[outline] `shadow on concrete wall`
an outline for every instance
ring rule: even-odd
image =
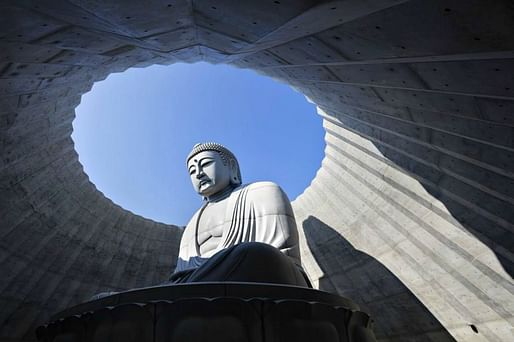
[[[488,160],[496,158],[503,162],[503,171],[513,170],[514,161],[506,155],[500,158],[498,149],[480,151],[472,145],[458,157],[421,144],[411,142],[384,130],[375,129],[356,122],[351,118],[327,111],[328,115],[337,118],[324,117],[328,122],[349,130],[367,139],[373,139],[373,144],[389,164],[405,173],[415,176],[422,187],[433,197],[445,205],[446,211],[428,203],[423,204],[449,222],[471,234],[488,247],[493,252],[506,273],[514,278],[514,235],[512,229],[514,222],[514,205],[508,199],[514,198],[514,180],[501,172],[490,170],[482,166]],[[346,156],[351,159],[372,174],[390,183],[392,187],[416,201],[423,202],[415,192],[396,183],[364,163],[348,155]],[[333,161],[363,183],[368,182],[339,161]],[[365,149],[334,132],[330,133],[366,153]],[[422,227],[425,223],[414,214],[405,213]],[[463,256],[469,258],[465,250],[454,248],[454,250]],[[483,134],[491,136],[495,133],[482,128]],[[481,164],[466,160],[485,159]],[[396,130],[394,123],[389,123],[388,129]],[[401,133],[415,136],[418,132]],[[346,155],[338,146],[331,146]],[[444,244],[449,245],[453,242],[448,239]],[[442,235],[438,239],[445,240],[446,236]],[[431,227],[424,226],[430,233]],[[372,189],[373,184],[366,184]],[[386,201],[391,200],[384,195]],[[451,148],[451,142],[446,143]],[[427,163],[416,161],[423,160]]]
[[[385,340],[403,341],[421,340],[454,341],[452,337],[439,322],[429,311],[392,272],[371,256],[354,248],[351,244],[336,231],[316,217],[310,216],[302,222],[307,242],[311,252],[325,275],[319,280],[319,289],[326,291],[336,293],[351,299],[365,311],[371,314],[375,322],[375,331],[378,339]]]
[[[420,182],[424,189],[435,198],[443,203],[450,214],[441,211],[437,213],[449,221],[456,221],[455,226],[461,226],[491,249],[504,269],[510,276],[514,278],[514,264],[509,255],[514,249],[514,235],[506,226],[511,226],[514,221],[514,207],[510,204],[472,187],[457,179],[446,175],[440,171],[432,169],[419,163],[413,163],[398,152],[379,144],[375,144],[382,155],[404,170],[417,175],[428,182]],[[486,182],[496,189],[504,188],[500,192],[512,194],[511,181],[507,181],[505,177],[493,174],[474,166],[462,166],[463,162],[452,158],[452,164],[448,163],[447,167],[458,173],[464,169],[471,174],[482,174],[482,180],[495,180]],[[466,206],[455,199],[459,198],[470,203],[471,207]],[[490,214],[481,215],[474,207],[479,208]],[[505,250],[505,255],[501,252]]]

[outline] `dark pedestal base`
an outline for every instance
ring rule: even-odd
[[[124,292],[73,307],[54,316],[51,323],[38,328],[37,333],[39,341],[67,341],[71,342],[108,341],[170,342],[180,341],[211,342],[226,341],[272,342],[285,341],[298,342],[307,341],[312,342],[375,341],[371,326],[371,319],[347,299],[321,291],[299,287],[249,283],[199,283],[191,284],[152,287]]]

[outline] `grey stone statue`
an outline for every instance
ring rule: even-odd
[[[298,234],[294,215],[288,198],[279,186],[271,182],[259,182],[243,185],[238,162],[235,156],[225,147],[216,143],[196,144],[187,159],[187,165],[194,189],[204,198],[204,203],[187,225],[183,234],[176,268],[169,281],[179,283],[211,281],[236,281],[274,283],[304,286],[311,286],[301,266],[298,241]]]

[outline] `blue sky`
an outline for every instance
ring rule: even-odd
[[[322,120],[316,113],[315,106],[307,101],[304,96],[286,85],[252,71],[224,65],[213,65],[205,63],[187,64],[180,63],[169,66],[155,66],[139,69],[134,68],[121,73],[110,75],[106,80],[96,83],[90,92],[84,95],[77,109],[72,137],[85,171],[99,190],[120,206],[135,213],[160,222],[184,226],[203,201],[192,189],[184,160],[195,143],[209,141],[219,142],[232,150],[239,160],[244,183],[266,180],[275,181],[285,190],[291,200],[297,197],[310,183],[321,164],[324,146]]]

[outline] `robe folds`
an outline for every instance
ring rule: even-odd
[[[175,273],[198,269],[202,265],[214,255],[231,247],[250,242],[258,242],[273,246],[279,250],[301,271],[301,263],[299,249],[298,233],[294,216],[291,205],[286,195],[279,186],[271,182],[257,182],[238,187],[226,198],[221,201],[227,201],[222,226],[222,233],[220,241],[216,248],[205,255],[200,255],[197,237],[198,222],[203,210],[198,210],[184,230],[180,246],[179,256]]]

